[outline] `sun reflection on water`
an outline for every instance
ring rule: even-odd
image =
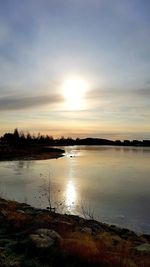
[[[67,208],[69,211],[73,211],[74,203],[75,205],[76,196],[76,192],[75,187],[72,181],[70,180],[67,185],[66,194],[66,204]]]

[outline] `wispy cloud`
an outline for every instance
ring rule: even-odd
[[[87,98],[92,99],[90,98],[105,97],[113,97],[111,96],[117,97],[121,96],[122,97],[128,96],[130,97],[132,96],[137,97],[141,97],[141,94],[144,97],[146,97],[150,95],[150,88],[146,88],[142,87],[144,88],[130,89],[126,88],[114,89],[101,89],[101,88],[90,90],[87,95]]]
[[[142,89],[138,89],[136,92],[137,95],[145,97],[150,97],[150,88],[140,88]]]
[[[42,96],[26,97],[6,97],[1,97],[0,100],[0,111],[14,110],[18,110],[32,108],[44,105],[53,104],[60,102],[61,102],[62,99],[61,96],[57,95],[50,95],[52,96],[46,95],[40,95]]]

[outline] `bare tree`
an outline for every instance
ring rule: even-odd
[[[51,196],[52,192],[51,181],[50,176],[50,172],[49,170],[48,180],[44,180],[42,186],[41,185],[39,192],[41,196],[42,194],[42,197],[45,197],[48,203],[48,205],[47,209],[51,212],[55,212],[56,210],[56,208],[54,207],[52,207],[52,194]]]

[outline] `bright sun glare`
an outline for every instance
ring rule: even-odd
[[[85,81],[79,78],[71,78],[66,80],[63,86],[63,94],[65,98],[68,109],[75,110],[82,109],[84,95],[86,90],[87,90],[87,85]]]

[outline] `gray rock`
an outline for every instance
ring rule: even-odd
[[[144,234],[139,237],[146,240],[146,242],[149,242],[150,244],[150,234]]]
[[[135,248],[137,251],[142,252],[150,252],[150,244],[146,243],[144,243],[140,245]]]
[[[24,214],[25,214],[25,211],[18,209],[17,212]]]
[[[33,244],[36,248],[49,248],[53,246],[54,245],[58,244],[62,239],[60,235],[56,232],[54,230],[46,229],[38,229],[35,233],[30,235],[30,238]]]
[[[61,230],[61,232],[72,230],[73,227],[71,223],[65,221],[57,220],[59,221],[55,221],[54,224],[56,228],[56,229]]]
[[[51,238],[45,235],[33,234],[31,234],[30,237],[33,244],[36,248],[48,248],[52,246],[53,246],[55,241]]]
[[[117,225],[111,225],[109,229],[110,229],[110,231],[120,236],[121,234],[122,236],[122,229],[121,228],[116,226]]]
[[[4,209],[0,209],[0,216],[5,217],[7,216],[8,212]]]
[[[85,227],[81,229],[81,232],[83,232],[90,235],[92,234],[92,229],[88,227]]]
[[[55,231],[50,229],[40,228],[42,229],[39,229],[35,232],[38,234],[43,234],[48,236],[55,240],[60,241],[62,239],[60,235]]]

